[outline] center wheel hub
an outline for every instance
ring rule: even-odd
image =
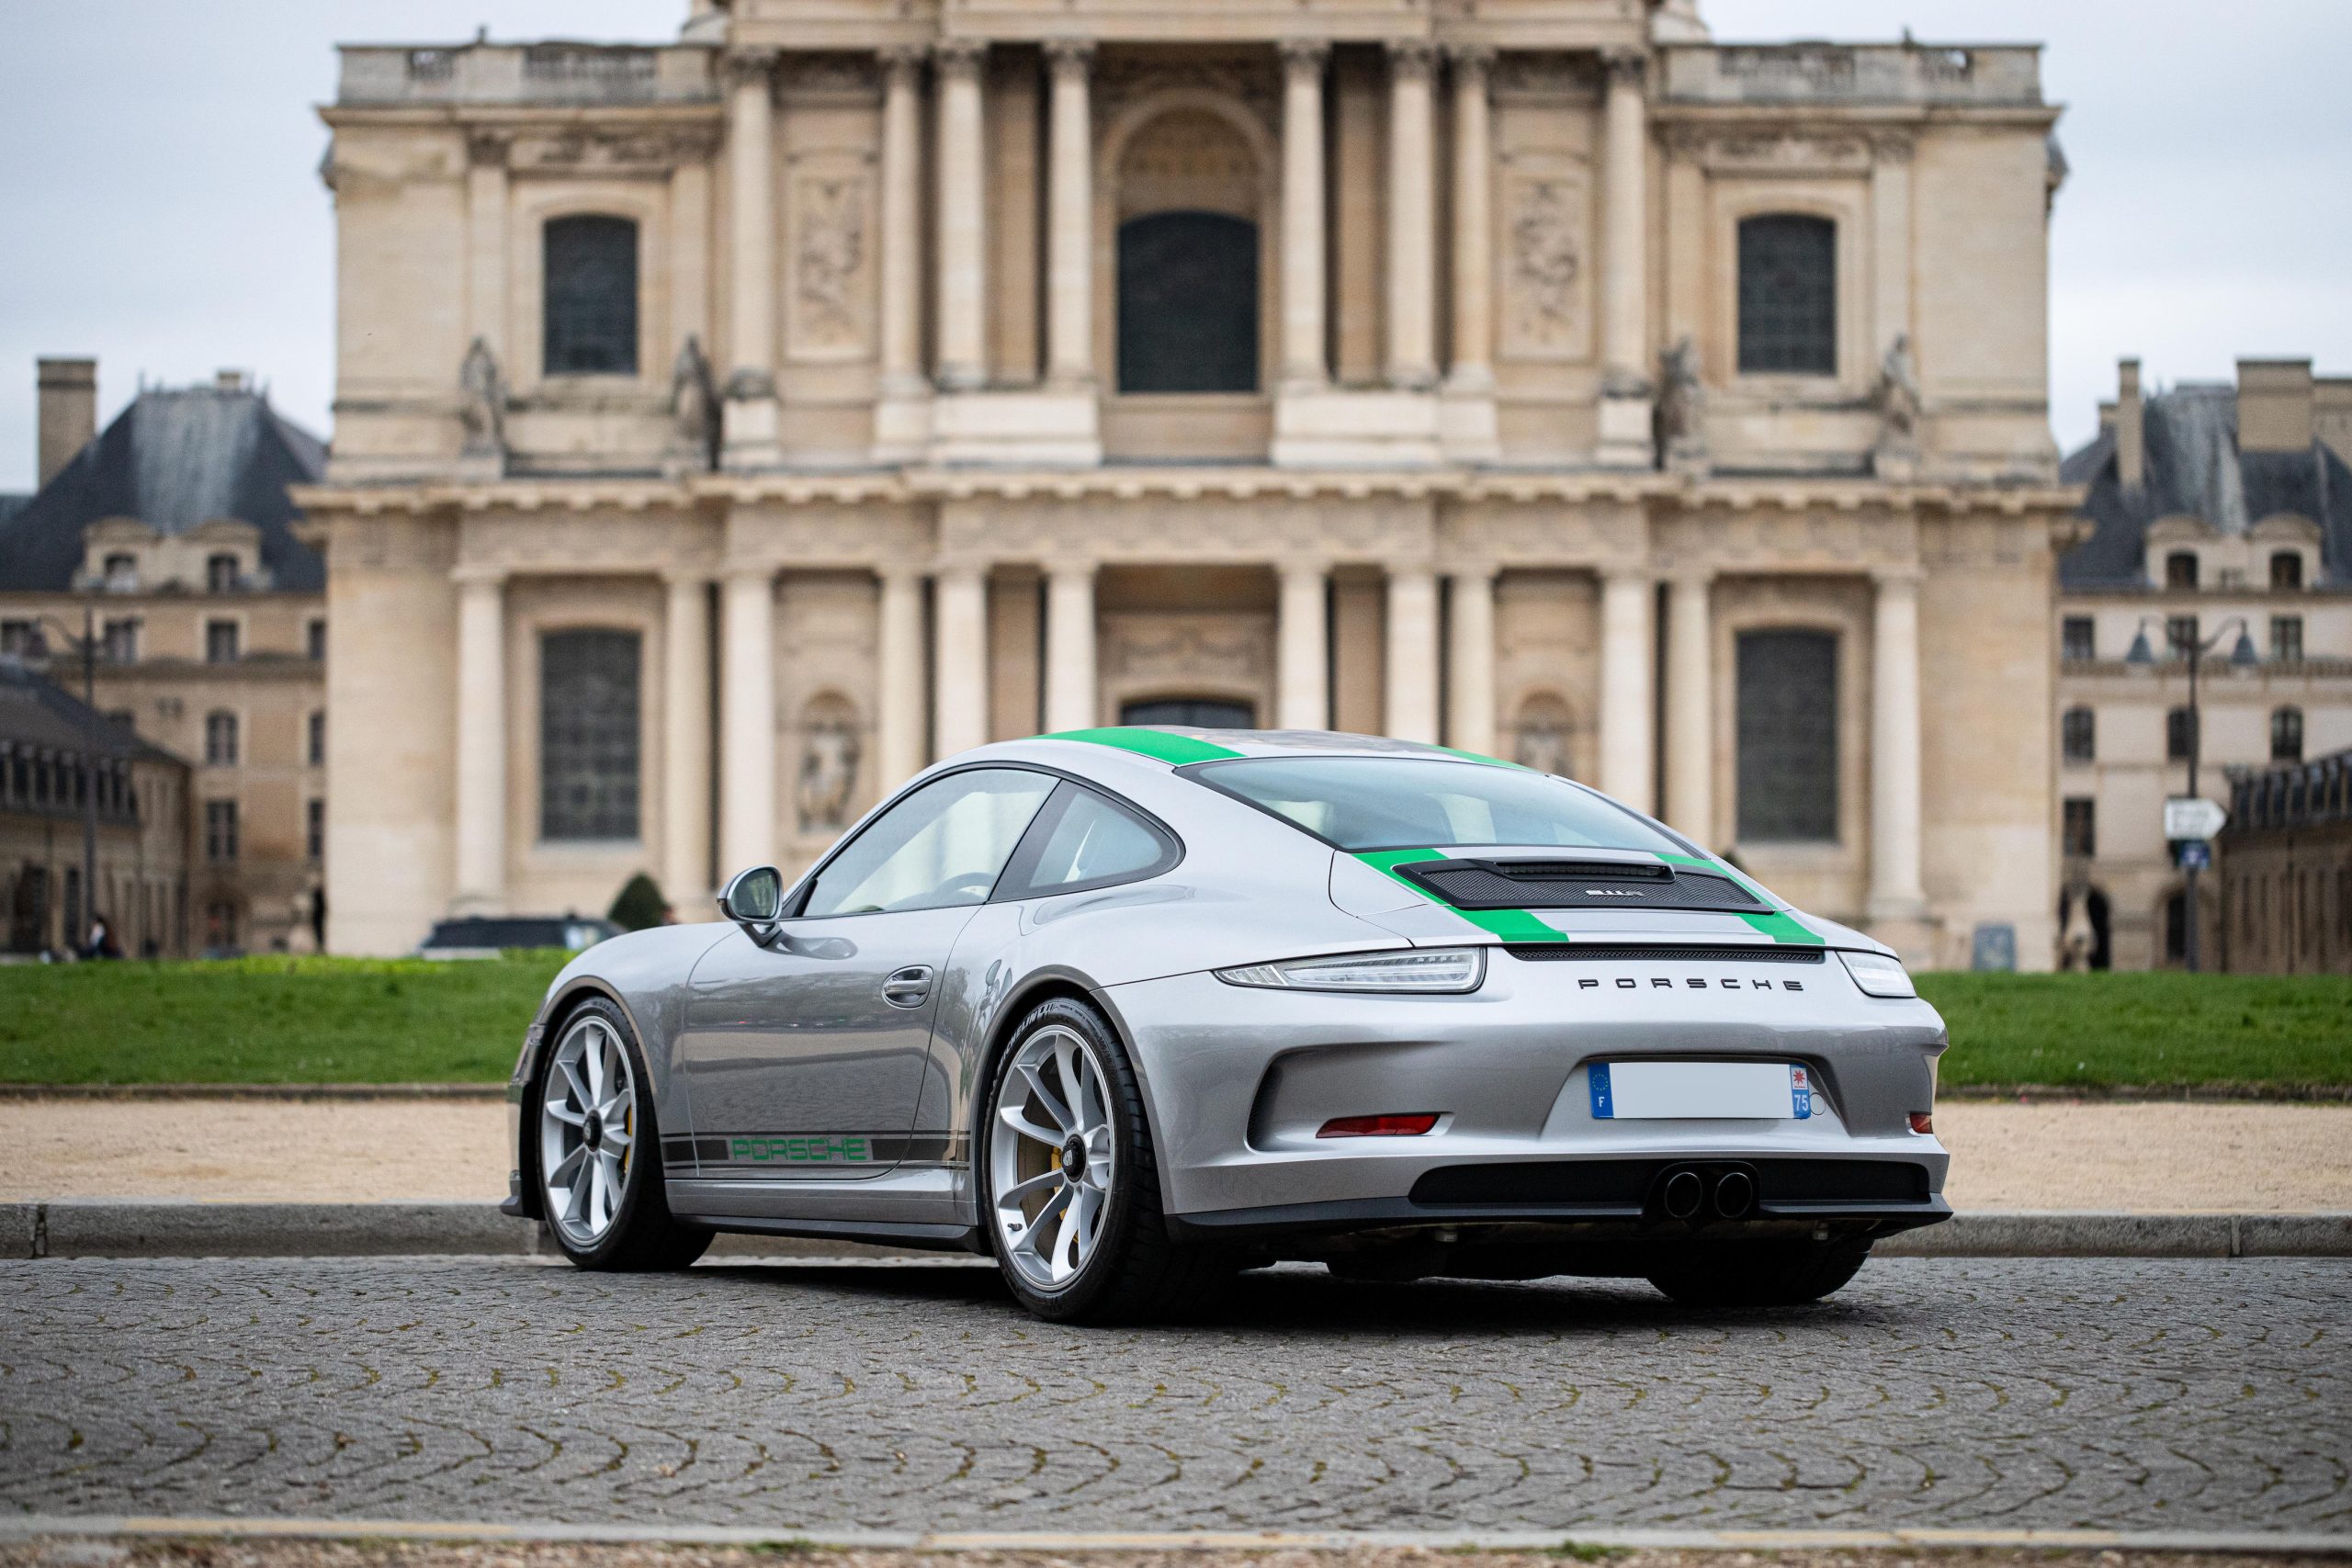
[[[582,1124],[582,1141],[589,1149],[594,1150],[599,1147],[602,1141],[604,1129],[600,1115],[590,1111]]]
[[[1073,1181],[1083,1174],[1086,1162],[1086,1153],[1084,1142],[1078,1135],[1072,1135],[1065,1141],[1060,1150],[1061,1164],[1065,1176]]]

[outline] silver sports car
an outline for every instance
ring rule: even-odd
[[[1662,825],[1579,784],[1467,753],[1340,734],[1121,728],[989,745],[936,764],[870,814],[794,886],[767,866],[737,874],[719,901],[730,922],[653,929],[595,945],[560,972],[528,1032],[510,1089],[517,1140],[508,1212],[541,1219],[575,1264],[597,1269],[684,1266],[721,1230],[857,1239],[989,1254],[1025,1306],[1057,1321],[1128,1319],[1179,1311],[1238,1268],[1311,1259],[1351,1278],[1633,1276],[1694,1303],[1783,1303],[1818,1299],[1851,1279],[1878,1236],[1943,1219],[1946,1156],[1929,1120],[1944,1026],[1886,946],[1791,908]]]

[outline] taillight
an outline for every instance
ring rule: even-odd
[[[1917,1134],[1933,1134],[1932,1113],[1926,1111],[1910,1112],[1908,1119],[1911,1131]]]
[[[1440,1119],[1440,1113],[1408,1113],[1335,1118],[1326,1122],[1318,1131],[1318,1138],[1424,1135],[1432,1130]]]

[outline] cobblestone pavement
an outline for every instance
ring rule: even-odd
[[[983,1268],[736,1266],[670,1277],[597,1277],[514,1259],[29,1262],[0,1265],[0,1507],[25,1512],[671,1522],[777,1528],[1012,1529],[1949,1527],[2352,1530],[2352,1271],[2330,1261],[1879,1260],[1833,1302],[1809,1309],[1714,1315],[1673,1307],[1641,1286],[1606,1282],[1360,1287],[1302,1269],[1248,1279],[1216,1321],[1193,1327],[1081,1332],[1033,1322]]]

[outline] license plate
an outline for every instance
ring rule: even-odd
[[[1598,1120],[1766,1119],[1810,1119],[1813,1096],[1808,1069],[1801,1064],[1743,1062],[1618,1062],[1588,1064],[1592,1117]]]

